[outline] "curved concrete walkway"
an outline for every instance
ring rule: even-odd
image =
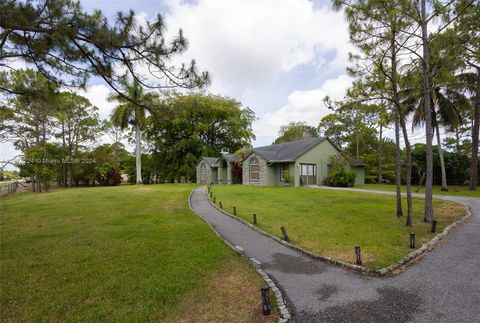
[[[211,206],[207,198],[206,186],[195,189],[191,197],[191,204],[194,211],[208,222],[224,237],[231,243],[242,247],[248,257],[253,257],[262,262],[262,268],[276,281],[289,302],[295,322],[407,322],[480,322],[480,199],[448,196],[434,196],[438,198],[454,201],[470,206],[473,215],[448,240],[427,255],[418,263],[411,266],[403,273],[395,277],[383,278],[363,276],[311,258],[287,247],[261,234],[238,221],[227,216]],[[388,194],[392,193],[379,191],[373,193]]]

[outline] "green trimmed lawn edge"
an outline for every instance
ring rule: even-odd
[[[452,185],[448,187],[448,191],[442,191],[440,186],[433,186],[433,194],[439,195],[452,196],[458,196],[473,197],[480,198],[480,188],[475,191],[471,191],[467,186],[458,186]],[[355,185],[352,189],[361,189],[374,190],[396,192],[396,186],[392,184],[364,184],[362,185]],[[418,185],[412,185],[412,192],[415,193],[425,194],[425,190],[422,186],[417,193]],[[406,186],[402,185],[401,191],[406,193]]]
[[[236,268],[239,274],[226,277],[231,280],[242,278],[241,284],[257,291],[264,282],[245,259],[238,256],[219,239],[202,220],[189,209],[188,197],[194,185],[129,186],[85,188],[58,190],[43,194],[25,193],[2,197],[0,208],[0,316],[7,321],[168,321],[198,317],[211,318],[209,311],[198,314],[189,312],[194,304],[203,302],[205,309],[211,306],[220,314],[230,314],[230,303],[212,297],[218,292],[218,273],[231,272],[227,268]],[[247,312],[237,313],[231,319],[257,317],[258,295],[241,295],[227,288],[225,292],[238,302],[236,307]]]
[[[253,213],[257,214],[257,227],[280,238],[284,238],[279,227],[286,227],[291,243],[319,255],[331,257],[354,264],[354,246],[361,246],[363,263],[367,268],[378,269],[386,267],[400,260],[412,251],[409,247],[409,232],[415,232],[417,248],[434,237],[436,233],[430,233],[431,225],[423,222],[423,199],[414,198],[413,228],[405,227],[405,216],[399,219],[395,216],[395,196],[357,192],[285,187],[261,187],[233,185],[216,185],[212,190],[218,204],[222,202],[224,210],[231,213],[234,205],[237,210],[237,216],[251,223]],[[437,224],[437,232],[441,232],[444,228],[466,215],[465,206],[451,202],[434,200]]]

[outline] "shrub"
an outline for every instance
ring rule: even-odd
[[[384,170],[382,173],[382,179],[383,179],[382,183],[386,183],[387,184],[391,183],[395,183],[396,178],[394,170]]]
[[[284,174],[284,177],[283,182],[289,184],[291,182],[292,178],[288,172]]]
[[[347,167],[348,167],[349,163],[348,162],[343,156],[339,155],[333,155],[328,158],[328,164],[332,166],[331,167],[333,171],[343,169]]]
[[[377,176],[370,175],[366,175],[368,176],[365,176],[365,184],[376,184],[377,182]]]
[[[335,170],[330,174],[328,175],[326,179],[326,183],[328,186],[341,187],[351,187],[354,185],[355,181],[355,174],[354,172],[350,170],[345,168],[340,168],[342,169]]]
[[[116,186],[120,184],[121,182],[121,176],[118,169],[114,167],[110,164],[108,163],[104,163],[104,164],[97,168],[96,177],[96,179],[101,185],[106,186]]]

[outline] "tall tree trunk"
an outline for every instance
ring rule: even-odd
[[[380,123],[379,135],[378,154],[378,182],[380,185],[383,181],[382,172],[382,148],[383,141],[382,143],[383,129],[383,125],[384,124]]]
[[[40,120],[38,116],[37,116],[35,120],[35,146],[36,148],[40,148]],[[35,192],[39,192],[39,189],[37,183],[38,181],[38,177],[36,173],[34,171],[32,174],[32,191]]]
[[[72,167],[73,167],[71,163],[68,166],[68,178],[69,176],[68,187],[71,188],[72,188],[73,184],[72,185],[73,181],[73,174]]]
[[[65,157],[66,146],[65,133],[65,126],[63,120],[62,122],[62,145],[63,151],[62,155],[64,156],[64,160],[62,162],[63,183],[63,187],[67,187],[67,169]]]
[[[138,184],[142,184],[141,160],[141,138],[140,129],[138,125],[136,123],[135,128],[135,134],[136,154],[136,183]]]
[[[456,140],[455,139],[456,143],[455,141],[456,153],[459,154],[460,154],[460,136],[458,127],[455,127],[455,134]]]
[[[356,137],[356,158],[359,159],[359,135],[357,130]]]
[[[399,100],[398,92],[397,75],[396,44],[395,42],[396,38],[396,34],[395,21],[392,25],[391,48],[391,73],[390,77],[393,94],[393,98],[395,102],[394,106],[395,110],[395,133],[396,155],[396,163],[395,167],[396,181],[396,200],[397,218],[403,216],[402,204],[401,191],[401,160],[400,137],[400,128],[401,110],[401,106]]]
[[[407,211],[406,226],[412,226],[412,219],[413,205],[411,191],[411,185],[412,163],[412,158],[410,141],[409,141],[406,123],[405,122],[405,118],[402,116],[400,119],[406,150],[407,155],[406,166],[406,184],[407,206]]]
[[[42,160],[43,167],[46,167],[47,159],[47,149],[46,144],[47,146],[46,133],[46,118],[44,115],[43,122],[42,138],[43,154],[43,162]],[[48,185],[46,177],[42,177],[39,182],[40,184],[40,192],[47,192],[47,187]],[[43,183],[43,189],[42,186],[42,181]]]
[[[37,174],[35,177],[35,192],[40,193],[42,192],[41,187],[41,179]]]
[[[73,186],[73,181],[74,177],[73,170],[73,164],[70,162],[68,165],[68,179],[69,177],[68,184],[69,188],[72,188]],[[73,161],[74,156],[73,151],[74,148],[72,147],[73,145],[70,139],[69,141],[68,150],[70,158],[73,159],[70,161]]]
[[[477,89],[475,99],[474,108],[474,112],[472,132],[472,149],[471,164],[470,177],[469,190],[476,190],[478,178],[478,164],[479,142],[479,138],[480,116],[480,69],[477,69]]]
[[[441,170],[441,177],[442,185],[441,190],[444,191],[448,191],[445,166],[444,158],[441,143],[441,139],[440,134],[438,121],[435,122],[435,127],[437,142],[439,155]]]
[[[36,177],[34,173],[32,173],[31,178],[32,182],[31,183],[32,188],[32,192],[36,192],[36,185],[35,183]]]
[[[396,207],[397,217],[403,216],[402,206],[401,191],[401,160],[400,141],[400,137],[399,114],[396,108],[395,111],[395,134],[396,156],[395,164],[396,186]]]
[[[421,16],[422,43],[423,55],[423,88],[426,130],[426,171],[425,194],[425,200],[424,221],[428,223],[432,222],[434,218],[432,201],[433,179],[433,159],[432,142],[433,138],[432,117],[430,83],[430,60],[428,44],[428,28],[426,0],[420,0],[421,6],[420,10]]]

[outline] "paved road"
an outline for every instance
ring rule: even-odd
[[[395,277],[383,278],[364,276],[308,257],[260,234],[247,226],[221,213],[208,203],[205,186],[195,190],[191,197],[192,208],[196,213],[207,221],[231,243],[243,247],[248,257],[253,257],[262,262],[262,268],[276,281],[289,302],[295,322],[431,322],[480,322],[480,199],[445,196],[435,196],[462,203],[471,207],[473,216],[465,223],[447,241],[424,257],[419,263],[409,267],[405,272]],[[378,192],[382,194],[390,194],[387,192]]]

